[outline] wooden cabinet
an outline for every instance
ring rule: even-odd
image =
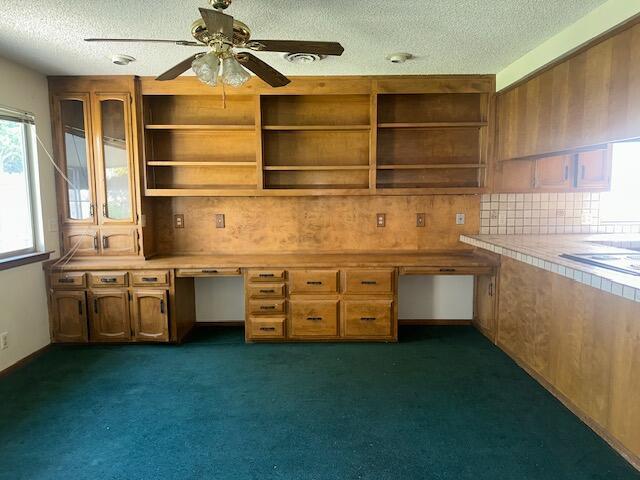
[[[493,341],[495,338],[496,328],[497,278],[493,275],[481,275],[475,277],[475,305],[474,324],[488,337]]]
[[[299,294],[338,293],[338,279],[339,275],[337,270],[293,270],[289,272],[290,276],[289,284],[291,294]]]
[[[612,151],[611,146],[607,149],[596,150],[587,152],[582,152],[577,155],[576,183],[578,188],[605,190],[610,189],[612,163],[611,158]]]
[[[338,334],[338,322],[339,316],[338,312],[339,302],[337,299],[325,300],[297,300],[290,300],[290,320],[289,333],[292,338],[323,337],[336,337]]]
[[[138,232],[137,223],[139,190],[136,186],[136,166],[135,162],[136,142],[135,116],[133,112],[134,82],[133,77],[115,77],[111,79],[50,79],[55,158],[67,179],[61,175],[57,176],[58,205],[61,216],[61,236],[64,250],[80,256],[103,255],[118,255],[133,256],[138,254]],[[109,229],[114,225],[129,226],[123,230]]]
[[[134,338],[138,341],[146,341],[165,342],[169,340],[168,303],[168,296],[166,290],[136,289],[131,292],[132,304],[132,321]]]
[[[360,338],[375,337],[388,337],[392,335],[393,300],[381,299],[383,300],[344,300],[344,307],[343,330],[346,337]]]
[[[119,289],[117,290],[89,290],[90,324],[90,337],[91,341],[105,342],[116,341],[116,342],[127,341],[131,339],[131,328],[129,302],[129,291]]]
[[[52,338],[54,342],[60,342],[64,343],[79,342],[83,343],[88,341],[87,326],[87,308],[85,291],[62,291],[53,291],[50,299],[51,313],[51,322]]]
[[[574,172],[573,169],[573,161],[574,159],[572,155],[561,155],[542,158],[535,161],[535,173],[534,188],[541,191],[552,190],[567,190],[572,188]]]

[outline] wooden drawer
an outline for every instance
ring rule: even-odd
[[[249,284],[247,287],[247,292],[248,298],[281,298],[285,296],[285,284],[268,284]]]
[[[169,284],[169,271],[131,271],[132,286],[165,286]]]
[[[126,286],[128,285],[127,272],[92,272],[89,274],[90,280],[90,285],[93,287],[103,287]]]
[[[293,270],[288,273],[290,278],[289,285],[291,294],[329,294],[338,292],[338,270]]]
[[[250,317],[249,322],[249,338],[260,338],[269,339],[284,338],[284,333],[285,317]]]
[[[255,300],[249,301],[249,314],[264,314],[285,313],[285,300],[283,299],[270,300],[264,299],[266,300]]]
[[[82,288],[86,287],[86,277],[84,272],[62,272],[60,273],[55,273],[51,274],[50,280],[52,288],[66,288],[64,287]]]
[[[393,288],[394,271],[392,269],[376,270],[364,270],[347,270],[345,274],[346,281],[345,289],[345,293],[350,294],[393,294]]]
[[[415,267],[401,267],[400,272],[401,275],[473,275],[492,274],[494,270],[493,266],[488,265],[486,266],[463,266],[453,267],[441,266],[433,267],[435,266]]]
[[[393,301],[389,300],[365,300],[361,301],[344,301],[344,335],[347,337],[387,337],[392,335]]]
[[[188,268],[176,269],[176,277],[204,277],[227,276],[237,276],[241,274],[240,268],[218,268],[212,267],[210,268],[200,268],[194,269]]]
[[[290,322],[289,335],[292,337],[304,338],[305,337],[333,337],[338,335],[338,300],[292,300],[290,303]]]
[[[247,280],[250,282],[272,282],[286,279],[285,278],[285,270],[281,269],[276,269],[272,270],[249,270],[247,273]]]

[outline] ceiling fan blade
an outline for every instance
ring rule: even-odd
[[[90,42],[136,42],[159,43],[171,43],[176,45],[185,46],[204,46],[198,42],[190,41],[179,40],[157,39],[136,39],[126,38],[128,39],[120,38],[88,38],[83,41]]]
[[[199,8],[199,10],[207,28],[207,31],[212,35],[219,32],[231,41],[233,36],[233,17],[218,11],[204,8]]]
[[[340,43],[336,42],[306,41],[284,40],[252,40],[247,44],[247,48],[259,51],[288,52],[295,53],[313,53],[323,55],[331,55],[340,56],[345,50]]]
[[[159,76],[154,80],[162,81],[171,80],[176,78],[190,68],[192,63],[195,58],[202,54],[198,53],[193,55],[176,65]]]
[[[251,71],[267,83],[273,87],[281,87],[290,83],[290,80],[285,76],[252,54],[246,52],[235,54],[238,62]]]

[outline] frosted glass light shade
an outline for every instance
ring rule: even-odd
[[[233,87],[239,87],[246,83],[251,77],[251,76],[232,55],[223,59],[222,66],[222,81],[226,84]]]
[[[214,52],[210,52],[195,59],[192,63],[192,68],[195,73],[201,82],[211,86],[216,86],[218,79],[218,74],[220,66],[220,61],[218,57]]]

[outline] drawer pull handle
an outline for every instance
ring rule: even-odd
[[[216,269],[202,269],[202,273],[218,273],[218,270]]]
[[[312,321],[320,321],[324,318],[322,317],[307,317],[307,320]]]
[[[376,317],[360,317],[361,321],[375,321],[376,319]]]
[[[58,281],[58,283],[70,284],[74,283],[74,279],[72,278],[59,278]]]
[[[108,249],[109,247],[109,243],[108,236],[104,235],[102,238],[102,243],[103,249]]]
[[[99,309],[98,308],[98,299],[94,299],[94,313],[98,314]]]
[[[118,280],[114,277],[103,277],[100,279],[101,283],[116,283],[117,281]]]
[[[275,327],[259,327],[260,331],[274,331],[276,330]]]
[[[276,309],[276,306],[274,305],[261,305],[260,308],[262,310],[272,310]]]
[[[306,281],[307,285],[321,285],[324,283],[321,281]]]
[[[275,293],[275,290],[273,289],[262,289],[258,292],[265,294],[271,293]]]
[[[165,304],[164,300],[161,299],[160,302],[160,311],[163,316],[165,313]]]
[[[457,270],[454,268],[440,268],[439,271],[442,272],[454,272]]]
[[[268,278],[275,277],[275,274],[271,273],[262,273],[258,275],[261,278]]]
[[[156,277],[142,277],[142,281],[145,282],[157,282],[158,280],[158,278]]]
[[[83,313],[83,305],[81,300],[78,300],[79,315],[82,315]]]
[[[375,285],[378,283],[375,281],[362,280],[361,283],[363,285]]]

